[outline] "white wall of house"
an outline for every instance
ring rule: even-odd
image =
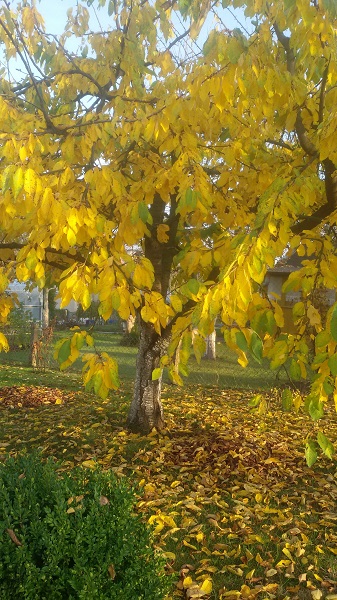
[[[40,321],[42,316],[42,292],[36,287],[27,291],[25,283],[14,281],[8,286],[7,291],[10,295],[16,295],[18,300],[25,310],[31,314],[31,318],[36,321]]]
[[[8,285],[7,291],[10,295],[15,294],[18,300],[25,310],[26,310],[30,313],[33,320],[39,322],[42,320],[42,291],[35,287],[30,290],[28,290],[25,283],[17,281],[14,281]],[[76,313],[78,305],[74,300],[71,300],[69,304],[65,308],[68,312],[70,316]],[[61,299],[56,299],[56,309],[60,308]]]

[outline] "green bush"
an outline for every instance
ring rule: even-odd
[[[125,333],[120,339],[119,344],[120,346],[129,347],[137,347],[139,344],[140,337],[138,331],[133,330],[129,333]]]
[[[21,304],[15,307],[11,312],[9,316],[9,320],[7,324],[2,326],[1,330],[6,336],[9,344],[10,350],[15,350],[29,348],[30,344],[31,330],[31,315]]]
[[[51,600],[70,600],[74,599],[97,600],[117,599],[122,600],[162,600],[170,585],[170,579],[164,574],[162,558],[155,554],[151,546],[151,535],[146,526],[133,511],[134,495],[126,483],[118,481],[112,473],[78,468],[67,474],[59,472],[58,466],[50,459],[44,463],[37,454],[8,460],[0,466],[0,599]]]

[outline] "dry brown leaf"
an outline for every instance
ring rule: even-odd
[[[110,566],[109,564],[108,571],[109,574],[111,579],[114,580],[116,576],[116,574],[115,569],[113,564],[111,564]]]
[[[110,503],[107,497],[102,495],[101,494],[99,501],[100,505],[103,506],[110,504]]]

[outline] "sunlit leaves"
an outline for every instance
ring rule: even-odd
[[[324,454],[329,458],[332,459],[333,457],[334,452],[334,448],[332,444],[328,438],[321,432],[318,432],[317,437],[317,441]]]
[[[4,351],[7,352],[9,351],[9,347],[8,342],[5,336],[0,331],[0,351]]]
[[[336,441],[336,415],[332,416],[323,437],[301,412],[295,415],[283,412],[276,390],[259,396],[267,403],[268,409],[262,416],[247,409],[247,401],[254,395],[249,392],[189,386],[180,390],[168,385],[164,391],[169,431],[159,435],[154,431],[147,437],[131,434],[121,429],[128,400],[124,392],[114,392],[109,400],[78,394],[63,394],[64,401],[62,405],[44,404],[44,389],[40,390],[41,403],[36,402],[38,390],[31,394],[32,404],[0,411],[4,422],[1,452],[15,453],[22,448],[40,446],[45,452],[62,459],[64,468],[83,463],[92,468],[102,465],[122,476],[131,474],[137,491],[137,510],[155,531],[154,540],[157,548],[165,552],[169,572],[173,574],[172,595],[179,598],[187,597],[187,592],[206,598],[230,592],[225,598],[236,598],[262,595],[293,595],[322,590],[327,596],[335,592],[335,578],[329,570],[336,556],[335,481],[333,463],[324,456],[323,461],[307,467],[303,455],[302,438],[306,435],[311,440],[309,458],[323,453],[324,437]],[[61,373],[62,381],[67,383],[69,375]],[[30,399],[23,389],[21,397]],[[52,392],[45,398],[52,399]]]
[[[330,326],[330,330],[332,337],[336,342],[337,340],[337,303],[336,303],[333,308],[332,314],[331,315]]]
[[[308,0],[297,2],[222,2],[231,9],[241,6],[253,24],[252,32],[209,25],[211,31],[201,54],[190,52],[177,68],[178,40],[171,45],[179,15],[189,20],[182,39],[188,48],[210,10],[210,2],[184,1],[172,4],[135,0],[132,4],[99,1],[108,23],[105,33],[92,33],[87,9],[79,4],[76,17],[70,10],[64,39],[71,34],[85,40],[78,55],[69,56],[57,39],[44,36],[37,9],[28,2],[21,11],[1,7],[2,20],[8,25],[0,33],[9,71],[3,74],[0,113],[2,125],[0,223],[4,235],[0,255],[10,277],[35,282],[41,289],[48,279],[58,287],[62,310],[73,300],[87,310],[96,294],[99,300],[99,315],[107,321],[115,311],[123,320],[136,315],[158,335],[173,326],[166,367],[178,383],[188,370],[189,345],[200,362],[204,351],[204,341],[219,315],[227,344],[237,351],[239,365],[246,367],[251,358],[259,364],[267,358],[273,370],[286,369],[293,381],[305,380],[314,371],[312,394],[306,407],[313,420],[318,420],[334,391],[336,374],[337,308],[317,305],[317,291],[328,290],[330,304],[337,285],[333,214],[318,220],[315,212],[336,205],[336,199],[327,203],[327,193],[335,187],[331,178],[337,159],[335,106],[336,100],[335,11],[328,0],[315,6]],[[96,355],[87,360],[86,382],[102,394],[115,383],[114,368]],[[268,272],[286,254],[295,251],[304,263],[287,277],[285,270],[275,294],[266,287]],[[56,352],[62,369],[73,364],[80,354],[77,337],[60,342]],[[10,62],[18,51],[31,62],[22,66],[14,83]],[[181,366],[173,365],[182,336]],[[289,393],[284,391],[283,411],[291,410]],[[292,293],[298,294],[292,306],[282,306]],[[6,301],[1,304],[1,321],[8,314]]]
[[[305,456],[307,464],[310,467],[316,462],[318,454],[317,453],[317,444],[312,440],[308,440],[308,441],[305,448]]]

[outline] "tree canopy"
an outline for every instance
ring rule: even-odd
[[[292,378],[306,378],[312,357],[315,374],[307,406],[314,419],[323,414],[325,401],[334,393],[337,373],[337,303],[322,317],[314,302],[315,289],[337,287],[336,227],[337,203],[337,65],[336,42],[337,10],[332,0],[258,0],[213,2],[126,0],[95,3],[105,11],[99,31],[93,32],[85,3],[69,13],[65,33],[60,37],[47,33],[34,2],[17,4],[4,0],[0,13],[0,37],[4,63],[0,85],[1,143],[0,250],[1,272],[1,318],[5,321],[11,304],[5,293],[8,279],[32,280],[43,288],[47,272],[58,286],[64,307],[72,298],[88,309],[94,294],[98,295],[100,315],[107,320],[115,310],[124,319],[137,312],[143,332],[138,369],[147,375],[137,377],[135,397],[140,397],[146,419],[136,425],[146,430],[159,421],[149,416],[159,397],[162,368],[168,368],[172,378],[180,383],[192,345],[198,359],[204,351],[204,338],[212,331],[217,314],[221,316],[226,342],[238,352],[239,362],[245,367],[250,354],[259,361],[266,356],[275,369],[289,361]],[[294,251],[305,259],[303,268],[289,276],[285,289],[300,290],[303,298],[292,309],[297,332],[285,334],[283,312],[276,298],[268,297],[263,284],[267,272],[281,256]],[[118,384],[117,369],[112,357],[94,352],[85,356],[84,380],[103,396]],[[62,369],[77,359],[81,346],[92,341],[86,332],[74,331],[71,340],[62,340],[57,351]],[[226,7],[239,11],[251,25],[226,26]],[[218,17],[204,44],[198,37],[203,21]],[[181,339],[179,374],[173,356]],[[69,40],[77,36],[78,50],[69,50]],[[185,27],[177,31],[177,18]],[[0,336],[3,350],[7,342]]]

